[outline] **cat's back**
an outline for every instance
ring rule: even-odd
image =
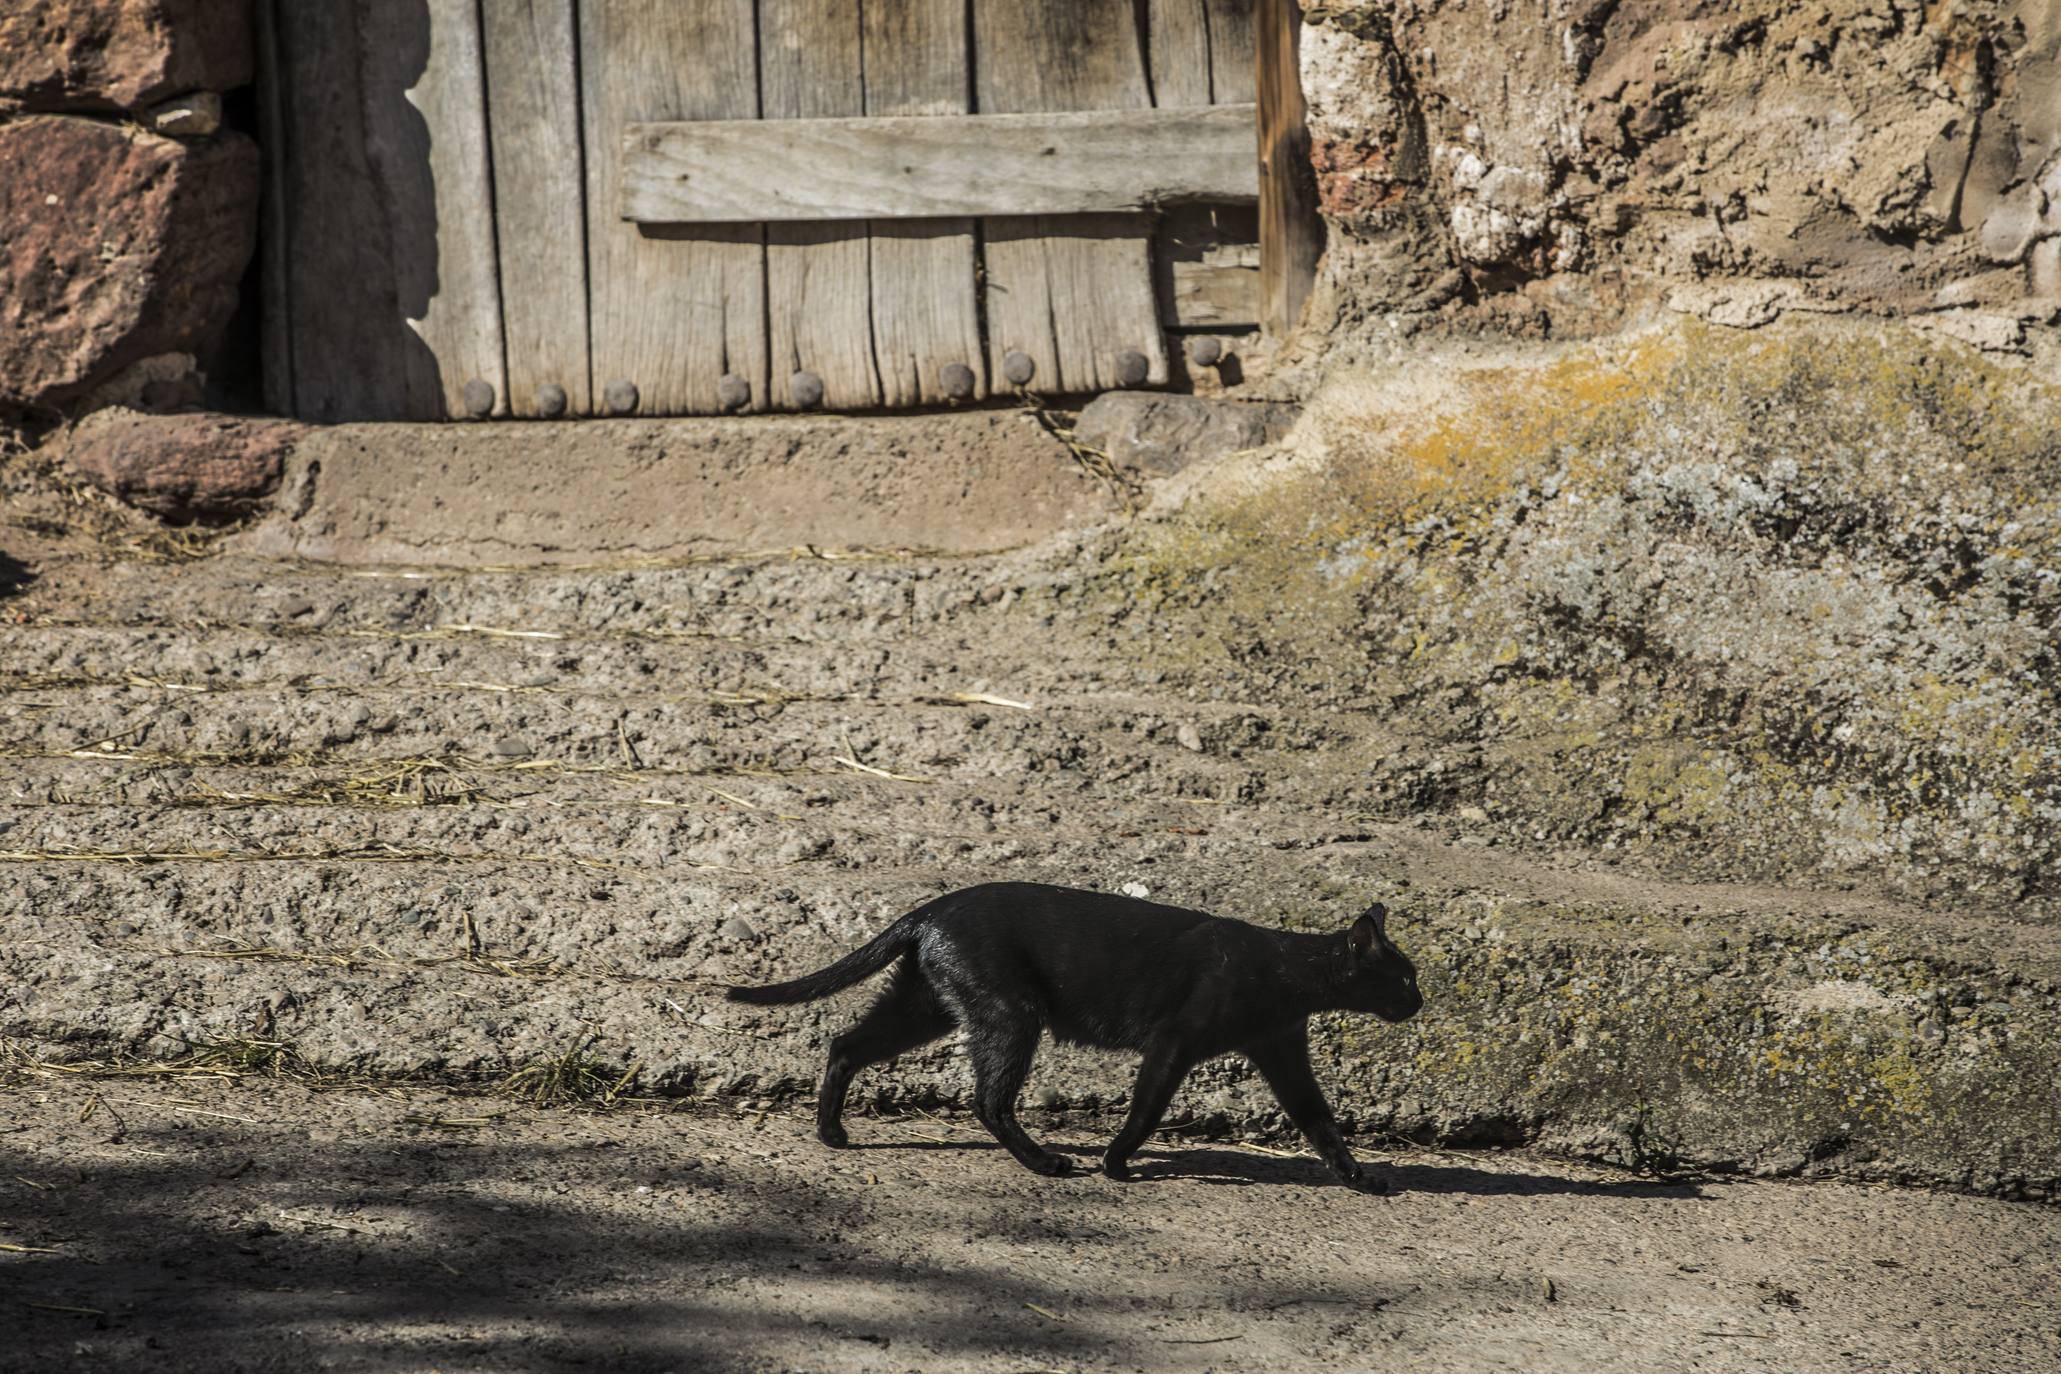
[[[988,966],[1037,976],[1054,988],[1124,987],[1127,980],[1178,981],[1238,962],[1270,962],[1270,935],[1247,923],[1124,895],[1031,883],[996,883],[965,889],[942,902],[933,922],[935,933],[962,956]]]
[[[1276,962],[1268,933],[1246,923],[1124,895],[1030,883],[999,883],[966,889],[936,903],[930,923],[930,953],[968,988],[1004,998],[1029,997],[1040,1008],[1058,1039],[1109,1047],[1142,1045],[1156,1029],[1265,985]]]
[[[978,939],[1005,940],[1021,935],[1046,946],[1070,939],[1084,939],[1107,946],[1137,941],[1152,943],[1213,926],[1240,927],[1244,925],[1202,912],[1124,895],[1038,883],[1010,882],[985,884],[960,890],[944,900],[933,924],[941,930]]]

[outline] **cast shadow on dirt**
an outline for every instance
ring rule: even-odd
[[[4,551],[0,551],[0,599],[24,592],[36,579],[36,573],[29,567]]]
[[[62,1165],[1,1145],[0,1234],[20,1250],[0,1255],[9,1336],[0,1369],[48,1369],[85,1364],[164,1371],[310,1368],[711,1370],[756,1369],[805,1349],[831,1364],[872,1354],[915,1369],[937,1361],[1004,1361],[996,1367],[1074,1367],[1092,1356],[1147,1368],[1164,1357],[1120,1295],[1092,1294],[957,1252],[968,1208],[984,1200],[1017,1219],[1040,1210],[987,1188],[900,1187],[877,1215],[816,1189],[814,1170],[753,1171],[681,1154],[654,1174],[648,1153],[444,1137],[251,1145],[213,1139],[199,1129],[132,1131],[115,1142],[145,1157]],[[1397,1296],[1372,1285],[1298,1287],[1256,1280],[1237,1302],[1252,1313],[1317,1302],[1376,1310]],[[1086,1247],[1123,1234],[1123,1190],[1073,1179],[1068,1215],[1085,1229],[1067,1243]]]
[[[1388,1162],[1363,1157],[1362,1163],[1388,1183],[1388,1193],[1468,1194],[1478,1196],[1574,1196],[1694,1200],[1706,1197],[1694,1182],[1674,1180],[1596,1180],[1473,1167],[1464,1163]],[[1142,1149],[1132,1160],[1134,1175],[1127,1185],[1177,1181],[1232,1186],[1346,1187],[1315,1158],[1283,1158],[1251,1151],[1201,1145],[1191,1148],[1161,1145]],[[952,1151],[992,1151],[997,1169],[1018,1169],[996,1142],[970,1141],[853,1141],[851,1150],[893,1152]],[[1047,1139],[1046,1147],[1073,1160],[1076,1173],[1099,1172],[1099,1151]]]

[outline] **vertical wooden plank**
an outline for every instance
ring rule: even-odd
[[[1299,68],[1300,7],[1296,0],[1259,0],[1255,33],[1259,121],[1262,330],[1278,337],[1293,328],[1312,287],[1323,243]]]
[[[629,121],[756,117],[758,76],[753,0],[582,0],[579,6],[582,97],[586,154],[590,333],[593,378],[597,393],[619,379],[636,385],[645,414],[704,414],[719,411],[718,386],[725,374],[736,373],[752,386],[751,408],[764,408],[768,360],[764,289],[764,230],[757,226],[635,226],[619,218],[622,127]]]
[[[410,380],[426,370],[415,356],[427,351],[400,314],[393,270],[394,248],[384,189],[371,172],[364,125],[365,96],[355,7],[338,4],[280,3],[276,9],[282,120],[288,141],[283,197],[287,229],[288,294],[294,306],[289,324],[294,370],[295,414],[312,421],[412,418],[436,411],[433,389],[419,406],[411,403]]]
[[[1253,19],[1256,0],[1149,0],[1149,30],[1154,104],[1161,108],[1251,103],[1255,87]]]
[[[1149,41],[1154,104],[1161,109],[1205,106],[1212,103],[1209,8],[1209,0],[1149,0]]]
[[[984,398],[989,391],[979,327],[974,223],[971,219],[873,221],[870,233],[873,344],[884,403],[902,407]],[[878,116],[959,115],[971,112],[965,0],[869,0],[863,5],[864,113]],[[941,378],[945,367],[964,363],[974,374],[974,392],[968,397],[947,397]]]
[[[766,229],[766,292],[770,348],[769,404],[775,409],[797,409],[816,402],[795,395],[794,376],[805,371],[822,381],[821,405],[837,409],[866,409],[879,405],[881,391],[873,356],[868,237],[864,221],[855,222],[769,224]],[[856,116],[864,113],[860,0],[759,0],[759,40],[762,118],[775,119]],[[781,168],[766,168],[766,175],[781,176]]]
[[[275,8],[281,123],[287,133],[283,191],[295,413],[318,421],[428,419],[463,413],[464,385],[475,378],[495,388],[497,404],[505,391],[485,133],[484,82],[476,8],[469,0],[357,0],[352,4],[280,4]]]
[[[990,370],[1003,373],[1002,360],[1015,350],[1029,356],[1035,368],[1031,388],[1051,393],[1086,393],[1133,383],[1122,375],[1120,358],[1134,352],[1145,357],[1147,383],[1164,384],[1169,372],[1151,281],[1149,217],[1141,215],[1003,217],[984,221]],[[1144,108],[1151,102],[1133,0],[1075,0],[1068,4],[1024,4],[1017,0],[974,0],[976,106],[981,113]]]
[[[486,125],[485,73],[476,0],[357,0],[361,18],[359,55],[364,78],[366,149],[374,180],[384,189],[393,229],[392,267],[402,317],[426,346],[431,365],[425,377],[415,368],[410,380],[410,409],[455,417],[467,416],[466,387],[476,381],[492,387],[494,413],[505,414],[507,394]]]
[[[1256,99],[1255,12],[1258,0],[1207,0],[1210,53],[1212,103],[1217,105],[1253,103]]]
[[[1243,206],[1182,205],[1170,208],[1157,225],[1153,263],[1161,320],[1171,331],[1241,331],[1256,327],[1258,312],[1257,210]],[[1248,103],[1253,100],[1256,61],[1253,44],[1253,0],[1150,0],[1150,27],[1155,103],[1162,107]]]
[[[260,216],[261,264],[260,342],[263,404],[272,414],[294,414],[291,324],[291,293],[287,202],[289,133],[281,89],[280,48],[274,0],[258,0],[253,11],[256,43],[259,132],[263,155]]]
[[[508,376],[508,409],[521,417],[543,414],[537,394],[546,385],[564,389],[567,415],[593,413],[588,339],[585,202],[574,0],[491,0],[482,5],[494,187],[494,218],[503,289],[502,304]]]

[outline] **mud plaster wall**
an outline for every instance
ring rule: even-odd
[[[1535,337],[1595,335],[1669,307],[1729,325],[1756,325],[1786,310],[1942,315],[1942,326],[1985,348],[2015,350],[2061,306],[2061,5],[2035,0],[1364,0],[1307,5],[1301,59],[1328,250],[1305,326],[1335,341],[1371,327],[1434,327]]]

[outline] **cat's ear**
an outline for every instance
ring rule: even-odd
[[[1382,903],[1374,903],[1356,920],[1349,933],[1350,942],[1355,953],[1364,957],[1371,957],[1386,942],[1385,925],[1388,912]]]

